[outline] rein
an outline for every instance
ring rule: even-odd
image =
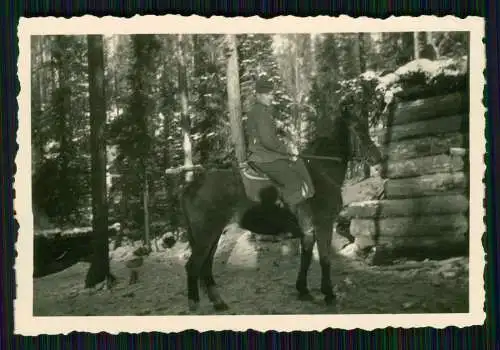
[[[298,158],[307,159],[327,160],[335,161],[337,162],[341,162],[343,158],[339,157],[322,156],[310,155],[304,154],[301,154],[297,155]]]
[[[321,166],[318,167],[320,167],[319,172],[321,175],[333,185],[341,189],[342,188],[342,184],[340,184],[332,178],[332,177],[325,173],[325,172]]]
[[[185,172],[192,171],[202,171],[207,169],[201,165],[197,164],[188,166],[184,165],[176,168],[170,168],[165,170],[165,175],[177,175]],[[300,154],[296,155],[288,154],[291,158],[295,157],[300,158],[306,160],[325,160],[337,162],[339,163],[343,161],[343,158],[339,157],[331,156],[323,156],[307,154]],[[342,187],[342,185],[338,183],[329,176],[320,166],[320,174],[332,184],[337,187]],[[350,157],[350,160],[367,162],[367,157]],[[349,128],[354,135],[359,139],[360,138],[355,128],[351,126]],[[238,164],[240,169],[246,167],[246,162]]]

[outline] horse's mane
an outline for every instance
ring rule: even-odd
[[[328,133],[323,133],[321,136],[315,137],[306,145],[304,153],[322,156],[341,157],[346,162],[350,159],[352,151],[351,133],[343,116],[339,116],[330,122],[330,129]]]

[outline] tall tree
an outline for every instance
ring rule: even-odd
[[[189,112],[189,101],[188,86],[187,71],[186,48],[187,45],[185,35],[179,33],[177,43],[178,74],[178,82],[181,105],[181,126],[183,133],[184,166],[189,167],[193,167],[192,145],[190,133],[191,123]],[[189,182],[193,179],[193,171],[188,171],[185,176],[186,181]]]
[[[232,136],[233,142],[235,145],[235,152],[238,162],[243,162],[246,156],[245,151],[245,144],[244,140],[241,116],[241,105],[240,86],[238,64],[237,40],[235,35],[227,35],[227,41],[230,54],[227,64],[227,84],[228,98],[229,114]]]
[[[90,108],[91,142],[91,163],[92,211],[93,217],[92,221],[93,233],[93,254],[91,264],[86,277],[85,283],[85,287],[91,287],[107,279],[114,279],[110,273],[108,239],[108,212],[106,182],[106,144],[104,134],[106,119],[106,108],[104,82],[104,64],[103,39],[101,35],[89,35],[87,39],[88,47],[89,98]]]
[[[412,32],[385,32],[381,34],[380,47],[381,68],[387,71],[394,71],[400,66],[406,64],[414,58],[415,47]]]
[[[43,111],[43,91],[42,87],[43,59],[43,49],[42,45],[43,41],[43,37],[37,36],[31,36],[31,74],[32,78],[31,89],[31,101],[32,123],[36,123],[41,120]],[[32,159],[32,167],[35,171],[43,158],[43,145],[39,137],[33,137],[32,150],[33,154]],[[35,130],[39,129],[41,125],[36,125]]]
[[[300,150],[303,145],[307,142],[304,133],[307,129],[307,124],[305,116],[309,111],[309,96],[311,85],[312,76],[314,71],[314,61],[311,35],[305,34],[287,34],[285,35],[275,35],[275,54],[278,60],[280,71],[285,87],[291,98],[291,134],[293,141],[293,146]]]
[[[191,75],[190,104],[192,108],[192,119],[191,134],[194,142],[193,151],[194,162],[202,164],[217,164],[217,166],[226,166],[235,158],[231,143],[226,141],[230,138],[230,129],[227,118],[228,112],[227,106],[226,77],[227,62],[225,54],[226,49],[225,35],[198,35],[193,36],[194,71]]]
[[[355,50],[357,57],[358,66],[358,70],[357,74],[358,76],[366,72],[366,56],[365,39],[366,33],[358,33],[357,41],[355,45],[356,49]],[[370,167],[365,161],[362,165],[364,178],[368,178],[370,175]],[[367,112],[366,108],[361,108],[362,118],[367,118]],[[362,146],[357,143],[356,146],[359,151]]]
[[[156,119],[156,113],[158,109],[158,88],[157,53],[160,46],[156,35],[133,35],[122,42],[123,46],[123,52],[127,54],[118,72],[124,75],[124,79],[118,79],[120,92],[124,96],[120,104],[124,107],[122,113],[112,120],[110,127],[110,137],[116,146],[116,157],[113,163],[113,170],[121,175],[114,188],[122,188],[122,194],[129,197],[122,201],[122,207],[130,224],[128,228],[134,230],[141,226],[141,231],[145,245],[149,247],[149,223],[150,219],[149,206],[149,190],[151,186],[151,167],[156,162],[151,162],[154,134],[160,122]]]
[[[340,98],[337,94],[339,84],[343,79],[342,73],[340,67],[341,59],[338,42],[338,37],[333,34],[327,34],[317,38],[316,48],[317,72],[313,80],[311,91],[311,100],[316,111],[308,116],[310,127],[308,133],[317,136],[327,135],[331,129],[333,120],[339,115],[338,103]]]
[[[178,39],[177,35],[164,35],[158,36],[162,46],[159,53],[161,74],[159,81],[159,108],[158,113],[162,118],[162,124],[160,127],[162,131],[156,141],[158,158],[156,163],[159,167],[158,169],[157,178],[161,179],[159,187],[155,189],[155,198],[159,200],[160,208],[157,215],[160,214],[163,220],[167,219],[167,224],[171,231],[177,231],[179,224],[178,220],[180,215],[176,190],[178,187],[178,178],[161,176],[167,168],[175,166],[184,161],[181,123],[179,119],[180,114],[179,92],[178,85],[179,81],[178,76],[178,65],[171,62],[177,62],[177,45]]]
[[[39,94],[34,91],[34,108],[32,118],[32,127],[33,143],[38,151],[35,159],[38,163],[33,175],[33,195],[34,205],[43,210],[56,225],[65,225],[78,223],[83,217],[82,207],[89,205],[89,195],[88,172],[90,167],[87,147],[88,137],[88,99],[86,50],[84,36],[40,36],[40,55],[37,70],[40,75],[39,85],[35,73],[33,77],[34,87],[38,84],[44,93]]]
[[[421,45],[419,34],[419,32],[414,32],[413,35],[414,35],[413,39],[414,43],[414,58],[416,59],[420,59]]]
[[[150,125],[155,125],[156,121],[152,116],[156,110],[156,105],[154,97],[155,89],[156,74],[155,59],[159,48],[159,44],[155,35],[132,35],[132,44],[134,55],[134,62],[131,73],[132,93],[130,104],[132,116],[136,123],[137,132],[136,137],[135,152],[136,160],[140,168],[140,175],[142,194],[144,233],[144,244],[149,250],[150,246],[150,214],[149,209],[150,201],[149,197],[150,177],[150,163],[153,135]]]
[[[453,57],[461,57],[467,55],[468,51],[468,32],[458,31],[453,32],[434,32],[433,37],[437,47],[438,52],[438,56],[442,56],[450,58]]]

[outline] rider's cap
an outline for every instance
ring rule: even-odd
[[[274,87],[272,81],[271,81],[266,77],[261,77],[257,80],[256,84],[255,89],[257,93],[270,93],[273,89]]]

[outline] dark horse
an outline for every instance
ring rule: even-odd
[[[364,159],[371,165],[379,163],[382,157],[380,152],[370,138],[368,124],[361,118],[346,111],[332,122],[332,129],[327,137],[318,137],[307,146],[303,154],[312,155],[305,161],[316,189],[315,195],[297,206],[296,211],[300,230],[301,248],[300,266],[296,283],[299,300],[311,300],[307,284],[307,275],[311,262],[314,243],[317,242],[322,276],[321,281],[321,291],[327,303],[332,303],[335,299],[330,274],[332,233],[334,221],[342,207],[341,187],[345,177],[348,162],[352,155],[350,138],[356,136],[362,146]],[[257,204],[247,198],[239,169],[235,167],[228,170],[223,169],[201,171],[182,191],[181,202],[188,226],[188,234],[191,251],[191,255],[186,265],[187,277],[188,299],[190,309],[195,310],[199,303],[199,279],[205,284],[208,296],[216,311],[229,308],[218,293],[213,276],[212,267],[215,252],[224,227],[233,219],[241,217]],[[294,229],[290,220],[283,220],[278,223],[277,231],[290,232]],[[323,160],[321,156],[333,158]]]

